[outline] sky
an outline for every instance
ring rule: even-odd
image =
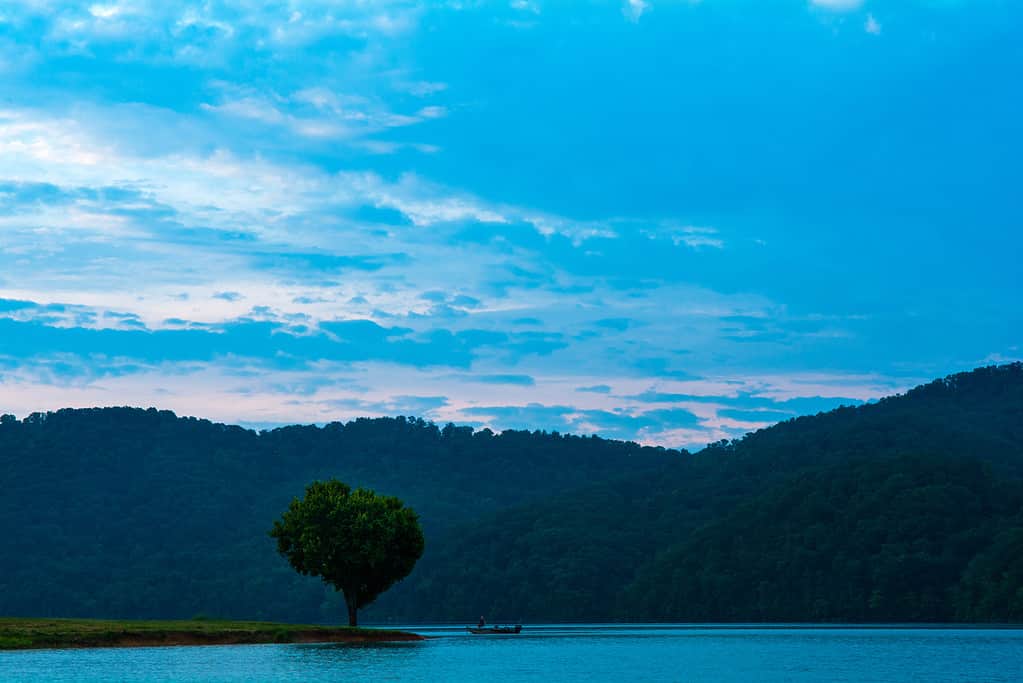
[[[799,415],[875,399],[946,374],[1023,357],[1023,87],[1023,5],[1013,0],[653,0],[553,2],[250,0],[65,2],[58,0],[5,0],[0,5],[0,411],[19,415],[65,407],[136,405],[257,427],[401,414],[481,427],[554,430],[694,448]]]

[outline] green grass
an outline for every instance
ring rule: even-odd
[[[322,642],[411,640],[417,637],[407,633],[374,629],[287,624],[263,622],[229,621],[202,619],[187,621],[119,621],[75,619],[0,618],[0,650],[11,649],[104,647],[211,644]]]

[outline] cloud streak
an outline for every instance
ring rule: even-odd
[[[541,3],[202,2],[9,0],[0,11],[0,75],[8,86],[0,110],[0,408],[15,413],[74,405],[134,403],[247,423],[317,421],[400,411],[488,426],[569,430],[686,446],[738,435],[783,417],[876,397],[981,359],[1012,356],[1019,345],[1018,269],[1012,261],[1019,222],[1006,161],[1023,152],[1015,124],[1020,103],[997,87],[1020,67],[988,26],[1011,24],[980,9],[946,23],[920,8],[831,0],[779,5],[633,2],[567,7]],[[961,277],[934,277],[953,261],[965,269]],[[986,61],[970,47],[981,44],[1002,57]],[[933,89],[920,73],[942,74]],[[890,84],[919,83],[912,94]]]

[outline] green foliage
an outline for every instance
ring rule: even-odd
[[[1023,524],[1023,520],[1016,519],[1013,524],[1001,530],[989,547],[971,561],[960,584],[956,597],[956,619],[964,621],[990,621],[1006,623],[1023,623]]]
[[[691,563],[713,562],[719,573],[708,586],[736,587],[731,574],[752,579],[743,566],[747,558],[714,544],[698,546],[691,557],[681,550],[701,534],[730,534],[726,521],[741,506],[797,483],[802,475],[834,468],[835,477],[895,475],[904,466],[911,485],[915,475],[941,477],[947,458],[985,463],[967,490],[913,485],[907,499],[877,497],[862,513],[875,530],[887,519],[902,536],[934,534],[931,546],[902,558],[856,545],[862,541],[840,529],[842,491],[825,487],[805,493],[809,507],[801,508],[802,535],[834,539],[838,545],[810,553],[793,542],[784,547],[795,553],[781,565],[802,572],[804,560],[839,562],[884,577],[889,590],[871,594],[875,608],[867,612],[858,605],[861,598],[834,582],[834,597],[804,584],[776,594],[793,608],[784,618],[808,621],[825,619],[909,621],[936,616],[974,621],[1022,621],[1018,613],[1007,614],[1001,605],[1023,584],[1007,565],[1011,551],[974,566],[969,591],[956,583],[976,554],[982,551],[1018,506],[1023,459],[1023,367],[1019,363],[956,375],[871,404],[788,421],[735,441],[715,444],[691,458],[676,459],[653,471],[633,473],[537,503],[505,509],[439,536],[432,544],[445,552],[427,555],[410,579],[383,598],[374,613],[402,619],[458,619],[477,612],[529,620],[680,619],[691,615],[667,597],[672,590],[683,590]],[[780,607],[753,611],[743,602],[751,598],[741,591],[731,601],[723,592],[719,610],[701,610],[700,619],[768,618],[782,618]],[[945,586],[915,599],[898,584],[898,572],[914,568],[937,577]],[[748,522],[741,538],[758,538],[778,531],[774,517],[764,515]],[[1004,589],[991,593],[997,576],[1007,576]],[[940,607],[921,604],[932,597],[943,602]],[[700,554],[707,547],[719,554],[709,559]],[[762,588],[769,592],[778,589],[772,578]],[[938,553],[935,538],[948,547]]]
[[[382,593],[409,574],[423,553],[425,542],[416,514],[396,497],[378,496],[371,490],[360,488],[353,491],[344,483],[333,479],[325,482],[314,482],[307,487],[303,498],[293,500],[279,521],[274,523],[270,535],[276,539],[278,550],[298,572],[319,577],[345,595],[350,626],[357,624],[357,610],[370,604]]]
[[[438,426],[415,418],[360,419],[344,424],[288,427],[260,433],[152,409],[106,408],[40,413],[0,424],[0,603],[0,615],[189,619],[192,615],[331,624],[345,605],[340,595],[316,578],[299,575],[275,551],[266,529],[310,481],[337,478],[396,495],[417,511],[430,543],[423,558],[444,553],[432,540],[455,526],[508,506],[539,500],[629,471],[647,471],[680,454],[628,443],[539,432],[510,431],[499,435],[486,430]]]
[[[990,543],[993,530],[1018,511],[1023,489],[1018,483],[1003,489],[976,458],[904,457],[862,459],[804,473],[743,504],[737,510],[697,530],[684,542],[668,549],[643,570],[624,594],[620,606],[622,616],[641,615],[661,620],[758,622],[769,621],[946,622],[956,618],[953,600],[960,578],[973,557]]]
[[[338,593],[294,572],[274,552],[264,529],[310,481],[335,477],[394,493],[418,512],[431,543],[413,572],[366,609],[365,619],[381,621],[459,621],[485,613],[490,619],[557,620],[654,619],[746,619],[909,621],[924,619],[1023,622],[1023,517],[1020,506],[1023,471],[1023,365],[1016,363],[955,375],[875,403],[787,421],[736,441],[714,444],[694,456],[613,441],[535,432],[492,433],[399,418],[253,432],[149,409],[70,410],[0,421],[0,614],[187,617],[194,614],[318,622],[333,620],[342,606]]]

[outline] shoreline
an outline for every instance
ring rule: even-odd
[[[197,621],[117,621],[72,619],[1,618],[0,623],[0,651],[28,650],[236,645],[248,644],[412,642],[426,640],[424,636],[408,632],[370,628],[330,627],[269,622]]]

